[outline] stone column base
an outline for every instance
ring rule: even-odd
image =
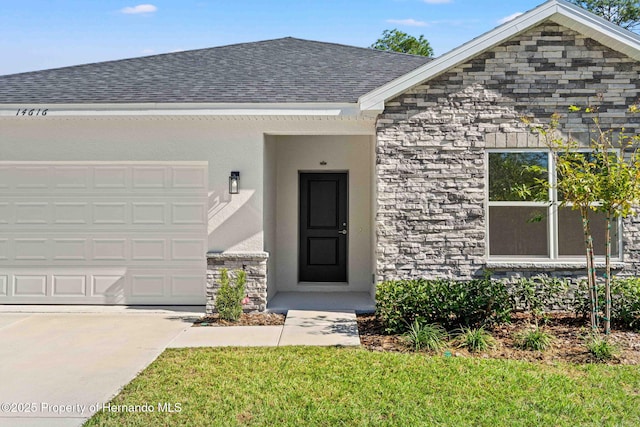
[[[220,284],[220,274],[222,269],[227,269],[230,274],[235,270],[244,270],[247,275],[247,279],[245,287],[245,291],[251,301],[243,306],[243,312],[263,312],[266,310],[267,296],[267,260],[269,256],[267,252],[237,253],[225,252],[223,253],[207,253],[207,280],[206,295],[207,299],[206,308],[206,313],[211,314],[216,313],[215,300]]]

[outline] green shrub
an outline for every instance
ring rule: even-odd
[[[544,316],[546,312],[555,308],[564,308],[572,302],[568,299],[569,283],[568,279],[555,278],[543,275],[527,278],[521,278],[511,283],[511,293],[514,300],[514,304],[517,309],[532,313],[535,316]]]
[[[529,328],[516,334],[514,343],[516,347],[526,350],[535,351],[544,351],[549,347],[554,337],[537,326],[533,329]]]
[[[512,307],[511,299],[504,283],[485,278],[470,281],[438,280],[404,280],[384,282],[378,285],[376,295],[376,310],[388,333],[402,333],[417,319],[427,323],[438,323],[449,329],[464,326],[468,327],[509,321]]]
[[[227,269],[221,269],[220,287],[215,300],[215,305],[221,319],[232,321],[237,321],[240,317],[242,313],[242,300],[245,295],[246,272],[239,270],[234,272],[233,284],[231,284]]]
[[[586,342],[586,346],[589,352],[596,360],[601,362],[608,361],[616,357],[619,352],[618,348],[605,337],[602,336],[598,333],[592,333],[587,337]]]
[[[611,288],[612,304],[611,321],[614,326],[627,329],[640,330],[640,278],[636,277],[624,278],[615,277],[612,281]],[[578,286],[574,294],[573,309],[577,314],[587,318],[590,312],[590,304],[586,282],[582,281]],[[599,286],[598,291],[600,304],[603,305],[605,300],[604,291],[604,286]]]
[[[483,327],[475,328],[466,328],[466,327],[458,330],[455,340],[458,344],[458,347],[462,347],[467,348],[470,352],[484,351],[495,346],[495,341],[491,335]]]
[[[611,293],[612,291],[612,322],[617,325],[626,328],[640,330],[640,277],[634,277],[632,278],[615,278],[612,282]]]
[[[421,350],[434,351],[441,349],[446,344],[447,336],[446,330],[442,326],[435,324],[425,324],[416,319],[410,326],[408,331],[404,335],[404,339],[417,351]]]

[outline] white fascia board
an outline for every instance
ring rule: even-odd
[[[26,115],[41,115],[46,109],[46,116],[50,117],[71,116],[237,116],[321,116],[344,117],[358,117],[362,115],[357,103],[249,103],[240,104],[218,103],[200,104],[180,103],[98,104],[37,104],[23,103],[21,104],[0,104],[0,117],[21,117],[22,110],[27,110]]]
[[[494,47],[548,19],[566,26],[584,34],[586,28],[599,35],[600,40],[603,44],[620,49],[620,44],[628,48],[625,52],[635,59],[640,53],[640,36],[607,21],[579,7],[562,0],[551,0],[534,9],[478,37],[432,61],[360,97],[359,101],[362,111],[371,110],[380,111],[386,101],[425,81],[430,79]],[[635,52],[635,56],[628,53]],[[593,38],[593,33],[588,35]]]

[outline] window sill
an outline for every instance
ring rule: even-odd
[[[486,265],[486,269],[509,270],[575,270],[586,269],[586,262],[578,261],[564,261],[560,260],[548,261],[503,260],[499,261],[493,261],[489,260]],[[613,270],[620,270],[625,267],[625,263],[621,261],[617,260],[610,263]],[[605,261],[596,261],[596,268],[601,269],[605,268]]]

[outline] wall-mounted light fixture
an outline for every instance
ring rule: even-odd
[[[229,177],[229,194],[238,194],[239,192],[240,176],[240,172],[238,171],[232,171]]]

